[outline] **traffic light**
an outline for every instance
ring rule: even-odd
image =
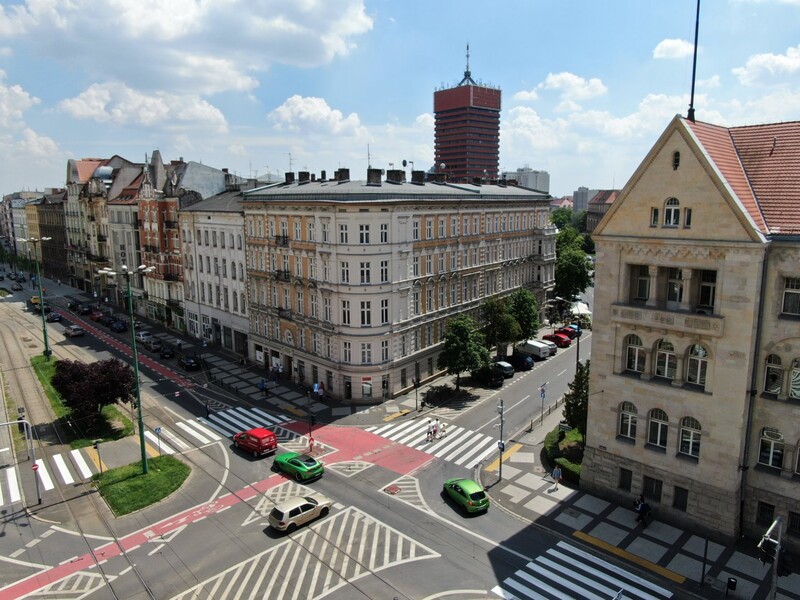
[[[778,542],[767,536],[763,536],[757,547],[759,551],[759,559],[763,564],[772,563],[775,558],[776,551],[778,546]]]

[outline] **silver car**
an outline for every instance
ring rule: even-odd
[[[332,500],[319,493],[315,493],[305,496],[296,496],[279,503],[271,511],[268,518],[270,524],[274,529],[291,533],[300,526],[317,518],[327,516],[332,505]]]

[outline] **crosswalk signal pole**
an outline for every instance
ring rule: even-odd
[[[500,452],[499,467],[499,480],[502,481],[502,470],[504,447],[503,427],[504,425],[504,409],[503,400],[502,397],[499,401],[497,408],[500,418],[500,438],[498,443],[498,447]]]

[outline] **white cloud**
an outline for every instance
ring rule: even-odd
[[[221,111],[195,95],[179,95],[160,92],[146,94],[130,88],[119,82],[95,83],[74,98],[62,100],[59,104],[59,108],[74,118],[95,120],[101,122],[110,122],[120,125],[138,125],[171,129],[188,126],[211,129],[219,133],[227,131],[227,124]]]
[[[791,75],[800,74],[800,45],[793,47],[789,47],[784,55],[769,53],[759,54],[749,57],[744,67],[735,67],[732,71],[743,85],[753,85],[760,82],[766,82],[772,79],[776,80]]]
[[[539,96],[535,90],[524,90],[515,93],[512,97],[512,99],[522,102],[527,102],[537,100]]]
[[[22,132],[21,138],[17,143],[17,150],[21,155],[26,156],[44,158],[63,158],[57,143],[52,139],[46,136],[40,135],[29,128],[25,128]]]
[[[21,129],[24,125],[23,117],[25,112],[35,105],[40,103],[39,99],[31,95],[20,86],[18,85],[7,86],[3,83],[5,79],[5,73],[0,70],[0,128],[11,129]]]
[[[698,80],[697,83],[698,88],[713,89],[719,88],[721,81],[719,75],[715,75],[709,78]]]
[[[692,55],[694,47],[692,43],[679,39],[666,39],[659,42],[653,51],[653,59],[677,59]]]
[[[311,97],[303,97],[295,95],[286,100],[283,104],[270,113],[269,117],[277,130],[300,131],[308,131],[312,133],[318,133],[349,136],[357,136],[366,134],[366,129],[362,127],[358,115],[353,112],[345,118],[341,111],[331,108],[323,98]]]
[[[599,78],[595,78],[587,79],[568,72],[562,72],[557,74],[549,73],[544,81],[537,86],[537,89],[554,90],[561,92],[561,97],[566,99],[579,100],[587,99],[605,94],[608,90]]]

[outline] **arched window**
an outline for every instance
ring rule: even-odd
[[[246,310],[246,299],[245,292],[241,292],[240,295],[240,312],[245,314]]]
[[[242,249],[242,238],[241,234],[238,234],[237,237],[237,249],[240,250]]]
[[[701,386],[704,386],[706,381],[707,364],[708,360],[708,354],[704,347],[698,344],[695,344],[690,347],[688,358],[687,371],[687,382]]]
[[[764,465],[776,468],[782,468],[783,464],[784,448],[784,439],[780,431],[774,428],[766,427],[761,430],[761,436],[758,463]]]
[[[646,359],[646,355],[641,338],[634,333],[626,337],[626,370],[641,373],[645,372]]]
[[[795,358],[792,363],[789,397],[793,398],[800,398],[800,358]]]
[[[698,458],[699,454],[701,438],[701,427],[699,422],[695,419],[691,417],[683,417],[680,423],[679,452],[683,454]]]
[[[236,262],[232,262],[231,268],[231,272],[232,280],[236,280],[237,275],[236,268]]]
[[[656,348],[656,367],[655,372],[656,376],[663,377],[669,379],[674,379],[676,375],[677,363],[677,359],[673,345],[665,339],[660,339]]]
[[[635,439],[637,426],[638,412],[634,404],[630,402],[623,402],[620,406],[620,418],[619,435],[626,438]]]
[[[764,392],[775,394],[781,394],[782,388],[783,370],[780,357],[774,354],[770,354],[766,360],[764,387]]]
[[[668,425],[668,416],[662,409],[652,409],[649,414],[648,431],[648,443],[655,446],[666,448],[667,443]]]
[[[665,202],[664,215],[664,226],[679,226],[680,222],[680,202],[675,198],[670,198]]]

